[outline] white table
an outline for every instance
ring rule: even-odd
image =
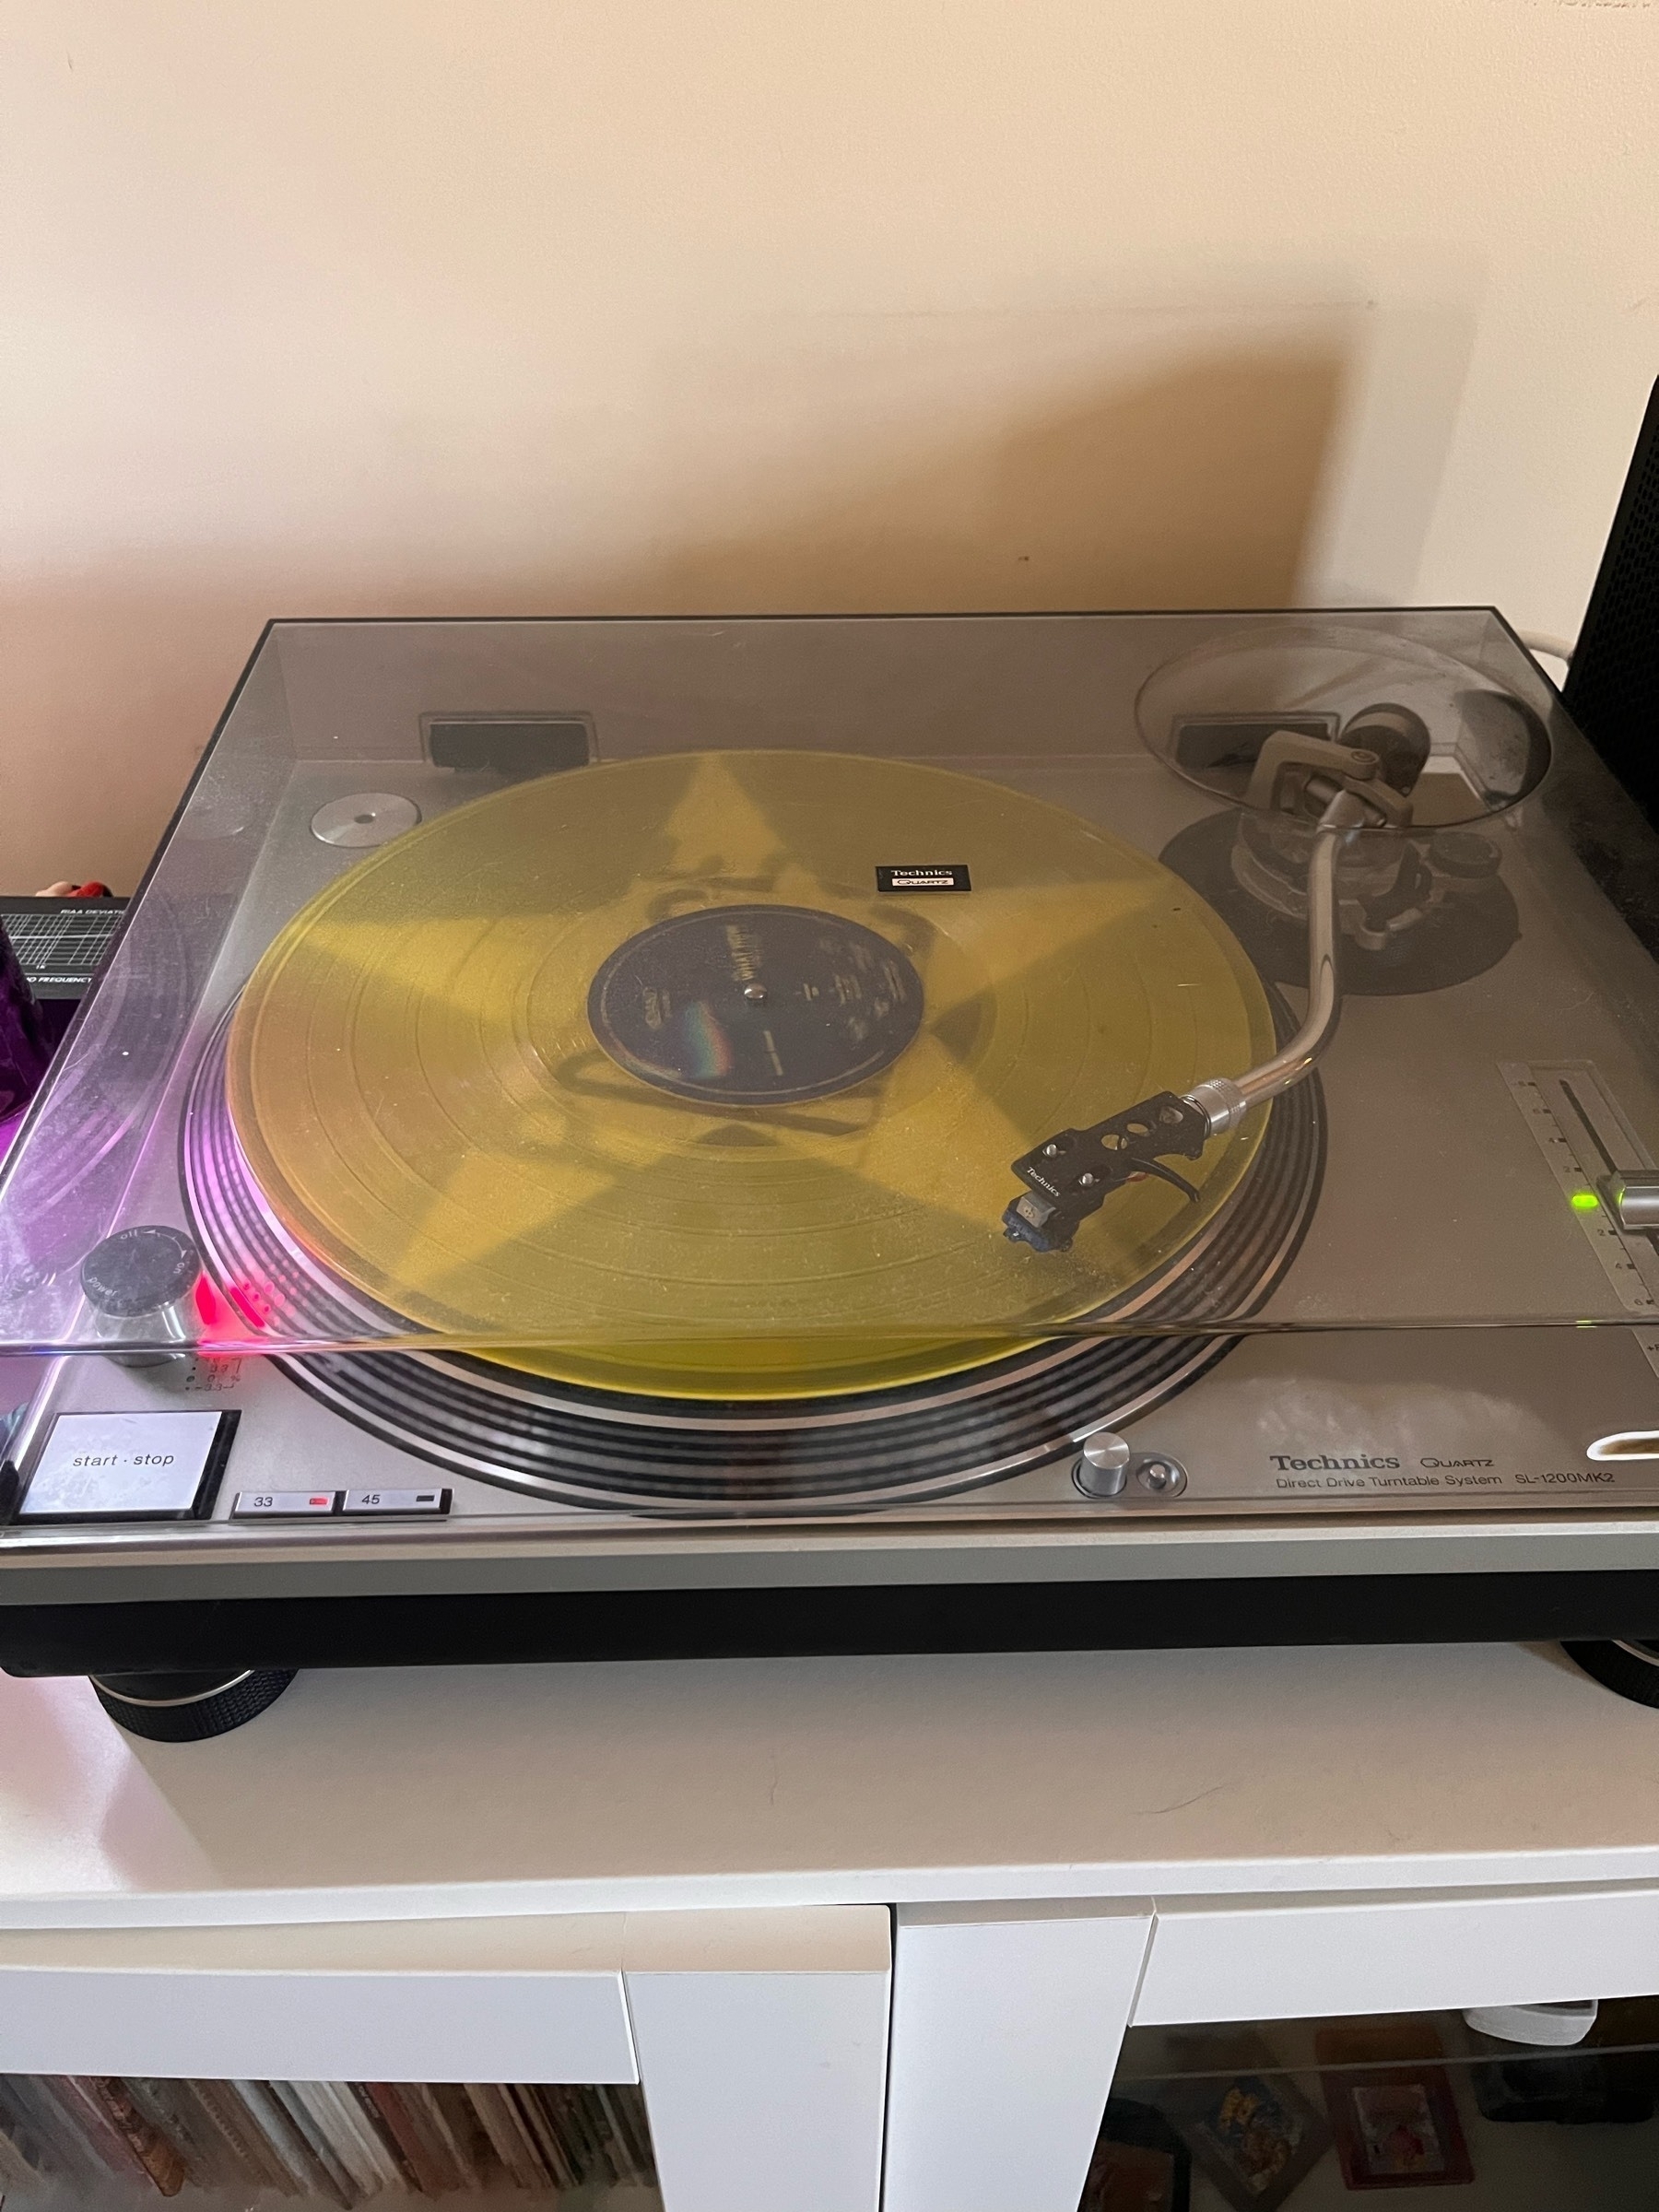
[[[0,2066],[14,2070],[208,2071],[206,1997],[231,1992],[215,2019],[264,2018],[238,2048],[238,2067],[277,2074],[423,2060],[433,2079],[456,2037],[490,2033],[492,2053],[589,2079],[644,2077],[670,2212],[779,2210],[779,2159],[794,2155],[790,2212],[874,2212],[885,2139],[886,2212],[1070,2212],[1124,2026],[1659,1991],[1659,1714],[1614,1699],[1547,1647],[1475,1647],[807,1660],[308,1674],[246,1730],[202,1745],[163,1746],[121,1736],[79,1682],[0,1683]],[[20,1975],[29,2004],[2,2001]]]

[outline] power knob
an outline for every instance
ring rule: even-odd
[[[1081,1440],[1081,1454],[1072,1469],[1074,1484],[1088,1498],[1107,1498],[1118,1496],[1124,1489],[1132,1451],[1126,1440],[1109,1430],[1099,1430]]]

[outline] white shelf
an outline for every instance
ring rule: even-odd
[[[161,1747],[122,1736],[79,1681],[0,1682],[0,1965],[45,1987],[16,2018],[59,2036],[52,2066],[90,2071],[124,2018],[151,2053],[183,2042],[236,1994],[201,1979],[274,1972],[284,2002],[248,2010],[269,2030],[305,2012],[307,2053],[339,2031],[362,2053],[406,2017],[422,2052],[441,2042],[469,1975],[543,1973],[519,2039],[599,2033],[582,2007],[597,1971],[623,1985],[669,2212],[776,2212],[781,2159],[795,2212],[874,2212],[887,2126],[886,2212],[1008,2212],[1007,2176],[1045,2169],[1020,2212],[1071,2212],[1124,2023],[1447,2006],[1659,1990],[1659,1714],[1613,1699],[1548,1648],[1482,1647],[1022,1655],[312,1673],[248,1728],[207,1744]],[[1466,2114],[1479,2179],[1450,2209],[1569,2212],[1574,2204],[1634,2202],[1625,2176],[1648,2131],[1493,2128]],[[579,1916],[608,1916],[600,1967],[543,1950],[583,1936]],[[1299,2191],[1291,2212],[1347,2200],[1334,2162]],[[1101,2018],[1080,2036],[1077,1976],[1088,1953],[1083,1995]],[[889,1905],[900,1907],[888,2013]],[[615,2194],[603,2212],[648,2212]]]
[[[1659,1716],[1599,1689],[1549,1647],[1457,1646],[769,1661],[308,1673],[248,1728],[205,1745],[142,1745],[119,1734],[78,1680],[0,1683],[0,1924],[57,1926],[1037,1898],[1359,1890],[1653,1879],[1659,1873]]]

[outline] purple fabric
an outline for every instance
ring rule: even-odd
[[[15,1115],[27,1104],[42,1079],[53,1045],[40,1006],[4,930],[0,926],[0,1120]]]

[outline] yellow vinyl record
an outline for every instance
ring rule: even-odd
[[[237,1136],[274,1215],[322,1267],[433,1338],[569,1382],[652,1395],[789,1398],[909,1383],[960,1371],[1058,1332],[1159,1277],[1229,1199],[1260,1143],[1262,1114],[1187,1164],[1197,1202],[1155,1180],[1129,1184],[1082,1227],[1071,1252],[1039,1254],[1002,1235],[1014,1159],[1059,1128],[1089,1124],[1155,1092],[1246,1069],[1273,1049],[1264,987],[1226,926],[1182,880],[1105,830],[995,782],[921,765],[809,751],[665,755],[580,770],[501,790],[397,838],[339,877],[276,938],[248,983],[229,1030],[228,1099]]]

